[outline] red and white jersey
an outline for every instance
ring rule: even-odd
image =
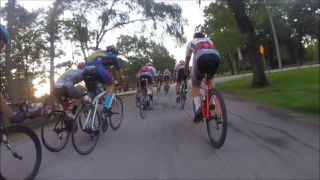
[[[185,64],[184,60],[182,63],[177,63],[174,69],[174,71],[176,71],[180,69],[180,68],[184,68]]]
[[[217,54],[220,58],[220,55],[218,51],[216,49],[212,41],[208,38],[195,38],[189,42],[186,49],[186,57],[191,57],[191,56],[193,52],[194,56],[193,59],[196,60],[203,54],[212,54],[210,53]]]
[[[169,71],[164,71],[163,74],[163,76],[171,76],[171,72]]]

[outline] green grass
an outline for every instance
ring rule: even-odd
[[[242,96],[261,102],[273,105],[295,111],[311,115],[315,117],[320,117],[319,110],[320,109],[319,102],[319,92],[320,94],[319,85],[319,67],[303,69],[271,74],[267,74],[267,77],[272,86],[262,89],[249,89],[252,81],[252,77],[244,78],[218,84],[217,88],[224,92],[236,94]]]

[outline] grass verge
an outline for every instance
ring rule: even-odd
[[[236,94],[242,96],[261,102],[273,105],[295,111],[311,115],[318,118],[320,117],[319,108],[320,110],[319,101],[319,92],[320,94],[319,85],[319,66],[314,68],[310,68],[283,72],[281,73],[267,74],[267,77],[271,85],[271,86],[266,88],[260,89],[249,89],[252,81],[252,77],[244,78],[218,84],[217,88],[224,92]]]

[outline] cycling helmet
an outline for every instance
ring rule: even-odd
[[[170,71],[167,69],[165,69],[165,71]]]
[[[154,65],[150,62],[146,64],[149,66],[153,66]]]
[[[119,53],[115,46],[111,45],[112,46],[107,46],[106,48],[106,52],[110,52],[115,55],[119,55]]]
[[[83,69],[84,67],[84,62],[80,62],[77,66],[77,69]]]
[[[179,63],[184,63],[184,61],[182,60],[180,60]]]
[[[205,35],[201,32],[196,32],[193,37],[194,38],[205,38]]]
[[[8,44],[9,40],[9,33],[5,27],[5,25],[4,27],[1,23],[0,25],[0,34],[2,39],[2,37],[5,39],[3,39],[6,45]]]

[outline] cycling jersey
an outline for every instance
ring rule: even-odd
[[[179,69],[184,68],[185,64],[184,62],[182,63],[180,63],[176,64],[175,69],[174,67],[174,71],[178,71]]]
[[[101,65],[106,69],[107,69],[112,66],[116,66],[115,67],[118,72],[120,69],[120,64],[118,59],[115,55],[110,52],[108,52],[101,50],[97,50],[90,54],[85,62],[85,66],[87,67],[88,66],[97,65]]]
[[[158,72],[157,75],[159,77],[161,77],[162,76],[161,72]]]
[[[220,64],[220,55],[218,51],[216,49],[213,43],[210,39],[206,38],[195,38],[189,42],[186,49],[186,57],[191,57],[192,53],[194,54],[193,56],[192,77],[191,75],[192,83],[195,84],[201,84],[203,78],[206,73],[208,79],[212,79],[216,73],[217,70]]]
[[[55,84],[55,87],[59,88],[63,86],[68,82],[71,82],[73,84],[77,84],[81,82],[82,80],[83,82],[83,75],[82,77],[83,70],[81,69],[73,70],[75,69],[71,69],[67,71],[62,74],[58,79]]]
[[[163,74],[165,76],[171,76],[171,72],[169,71],[164,71]]]
[[[206,38],[195,38],[189,42],[186,49],[186,57],[191,57],[192,53],[194,54],[193,59],[195,61],[197,61],[200,56],[204,54],[212,54],[212,53],[217,55],[220,57],[219,53],[216,49],[213,43],[210,39]]]
[[[80,92],[74,85],[79,83],[84,80],[82,75],[83,71],[82,69],[73,70],[75,69],[70,69],[61,75],[56,82],[55,85],[54,93],[59,100],[62,96],[72,98],[77,98],[81,97],[81,93]]]
[[[157,76],[156,72],[157,72],[155,68],[152,66],[148,66],[149,70],[150,68],[150,72],[153,76]]]

